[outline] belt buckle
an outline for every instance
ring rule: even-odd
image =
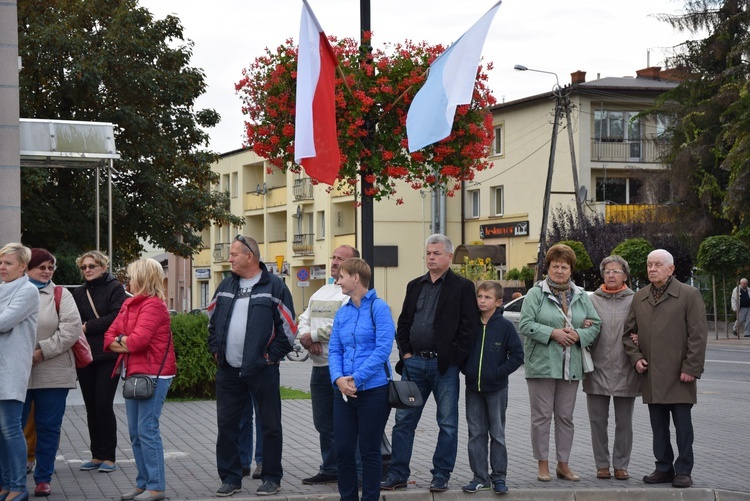
[[[423,351],[421,352],[420,353],[421,357],[427,359],[431,359],[436,358],[437,354],[435,352],[431,351]]]

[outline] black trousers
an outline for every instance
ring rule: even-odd
[[[271,364],[264,367],[258,374],[251,378],[239,378],[240,370],[226,365],[218,368],[216,376],[217,416],[218,433],[216,447],[217,467],[221,482],[236,485],[242,485],[242,469],[240,453],[240,422],[245,402],[250,394],[257,403],[258,412],[256,418],[260,420],[263,438],[262,447],[263,466],[262,471],[262,481],[269,480],[279,484],[283,475],[281,460],[283,443],[281,417],[280,377],[278,364]]]
[[[90,443],[91,459],[95,459],[114,462],[116,460],[117,432],[116,419],[113,408],[113,403],[118,384],[118,377],[111,378],[117,359],[94,361],[85,368],[77,369],[79,382],[86,409]]]
[[[649,404],[648,406],[653,436],[653,449],[656,462],[656,470],[663,472],[673,472],[677,475],[690,475],[694,464],[693,445],[694,435],[691,417],[691,411],[693,404]],[[670,439],[670,414],[675,425],[678,454],[676,462]]]

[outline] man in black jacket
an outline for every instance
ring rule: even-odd
[[[429,273],[408,283],[401,314],[398,320],[396,340],[402,357],[402,378],[414,381],[420,388],[424,401],[433,393],[437,406],[437,420],[440,430],[434,455],[430,492],[445,492],[455,464],[458,441],[459,366],[467,357],[479,327],[479,316],[474,285],[471,281],[458,276],[450,270],[453,254],[453,245],[445,235],[435,234],[426,240],[426,265]],[[410,475],[410,464],[415,432],[424,407],[409,409],[398,409],[392,435],[392,456],[388,475],[381,485],[384,490],[405,488]]]
[[[239,443],[240,422],[245,402],[251,395],[258,405],[258,414],[263,434],[263,464],[261,477],[263,482],[256,492],[259,495],[272,495],[279,491],[283,473],[281,461],[282,451],[281,405],[279,389],[279,361],[292,349],[296,326],[291,295],[283,281],[269,272],[261,260],[257,242],[251,238],[238,235],[231,245],[229,259],[233,273],[221,282],[208,309],[210,314],[208,346],[217,363],[216,385],[218,434],[216,447],[217,465],[222,484],[215,494],[220,497],[230,496],[241,490],[242,472]]]

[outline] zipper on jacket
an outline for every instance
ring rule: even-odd
[[[479,361],[478,375],[477,386],[477,391],[481,392],[481,387],[482,367],[483,357],[485,345],[486,334],[486,330],[487,324],[483,324],[482,340]]]

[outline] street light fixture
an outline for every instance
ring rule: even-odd
[[[559,89],[560,87],[558,75],[556,73],[548,71],[533,69],[527,67],[519,64],[514,65],[514,70],[521,71],[529,71],[548,74],[554,75],[556,79],[557,87],[555,88]]]

